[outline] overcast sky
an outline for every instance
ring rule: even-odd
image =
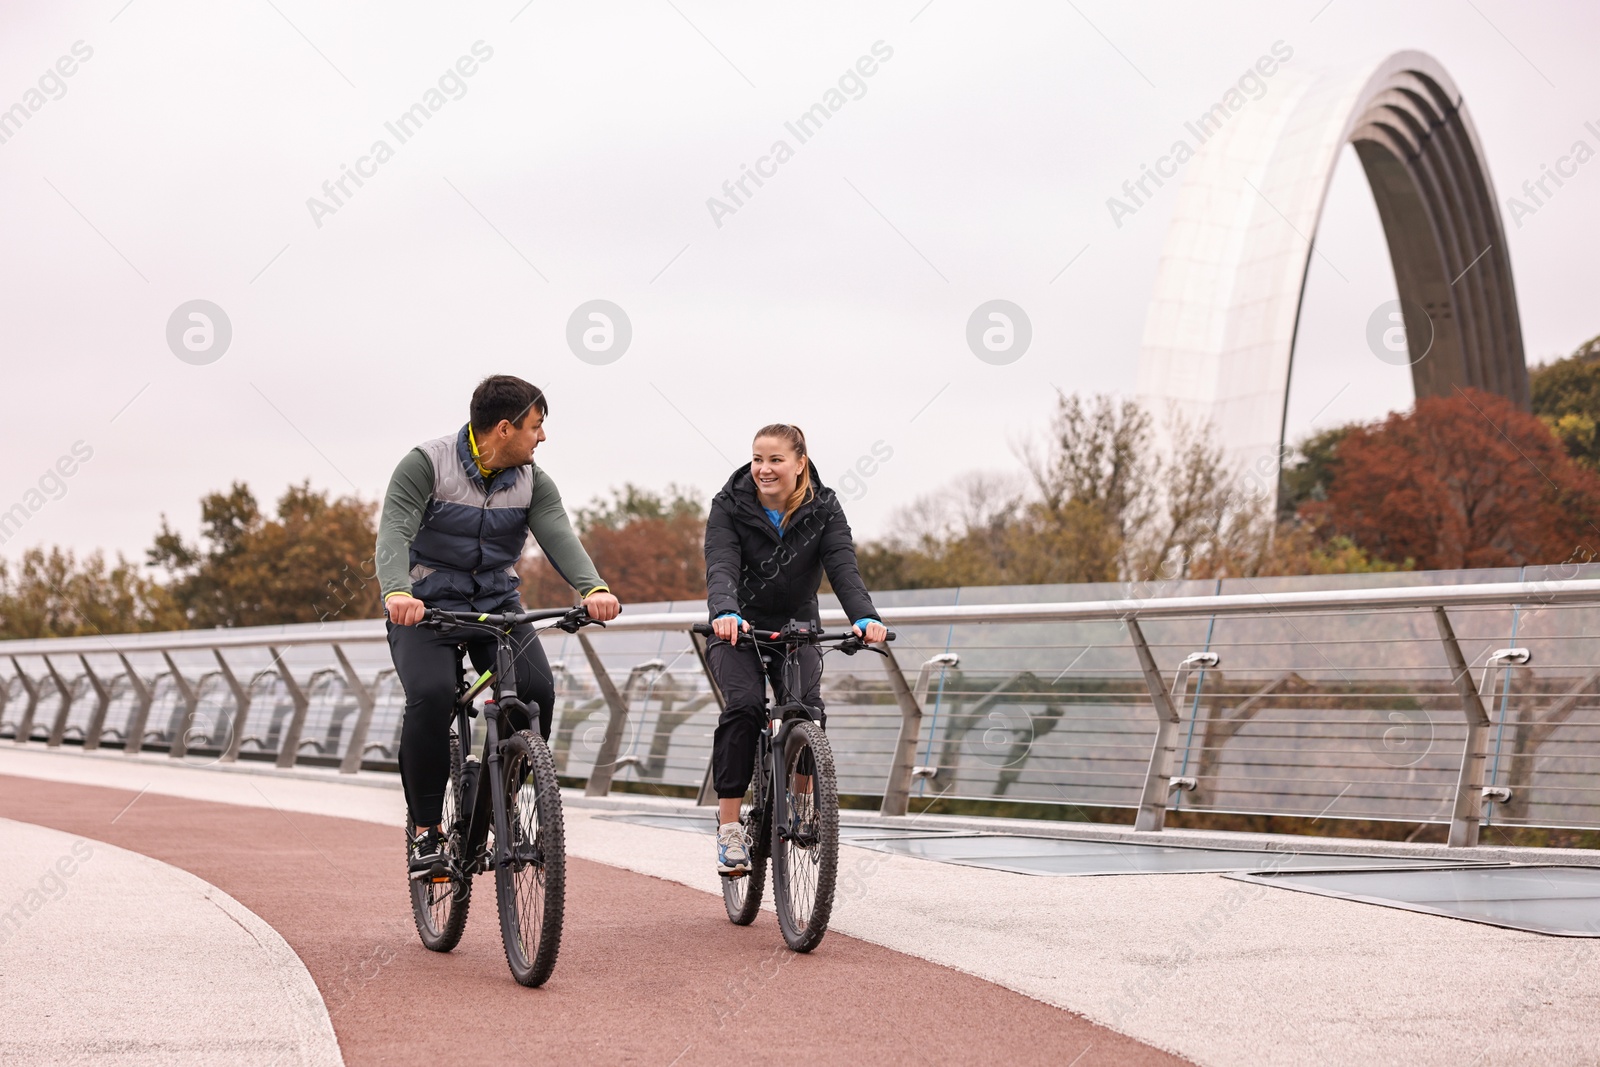
[[[0,108],[37,106],[0,147],[0,315],[5,391],[0,511],[20,500],[79,441],[93,453],[0,551],[53,543],[141,555],[163,514],[193,532],[200,495],[242,479],[266,502],[297,480],[375,500],[407,448],[460,426],[474,382],[489,372],[517,373],[547,388],[553,407],[540,457],[573,507],[623,482],[714,491],[745,456],[753,428],[780,419],[804,426],[826,482],[874,448],[893,451],[848,509],[859,535],[881,533],[894,508],[970,469],[1013,469],[1015,443],[1047,422],[1056,390],[1128,393],[1176,184],[1116,228],[1105,203],[1279,40],[1293,48],[1292,67],[1343,66],[1414,48],[1437,56],[1464,92],[1502,202],[1600,124],[1599,14],[1593,4],[1294,2],[1157,5],[971,2],[738,5],[681,0],[599,5],[132,0],[8,2],[0,12]],[[1365,347],[1366,318],[1395,288],[1375,208],[1348,148],[1334,180],[1311,269],[1290,400],[1290,436],[1410,404],[1409,372],[1377,361]],[[1600,330],[1594,283],[1600,163],[1590,163],[1508,236],[1530,362],[1559,357]],[[964,340],[968,315],[996,297],[1020,304],[1033,322],[1031,349],[1007,367],[978,361]],[[595,298],[615,302],[632,322],[630,347],[606,365],[581,361],[567,346],[568,317]],[[181,361],[168,346],[168,318],[197,298],[221,307],[233,329],[228,350],[204,366]],[[729,214],[706,206],[782,138],[794,150]],[[803,144],[786,128],[865,58],[837,113]],[[385,126],[430,98],[438,109],[403,142]],[[358,165],[369,175],[332,200],[322,187]],[[381,139],[391,154],[361,163]]]

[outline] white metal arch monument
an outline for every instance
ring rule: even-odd
[[[1342,145],[1352,142],[1371,187],[1388,245],[1402,306],[1416,395],[1448,394],[1457,386],[1484,389],[1528,405],[1528,381],[1516,298],[1501,219],[1481,147],[1459,90],[1437,60],[1419,52],[1402,52],[1354,72],[1274,79],[1265,97],[1247,103],[1209,136],[1184,175],[1157,275],[1138,365],[1138,395],[1158,414],[1171,407],[1193,420],[1210,420],[1231,462],[1275,475],[1283,441],[1289,378],[1306,278],[1323,205]],[[1364,339],[1351,338],[1367,359]]]

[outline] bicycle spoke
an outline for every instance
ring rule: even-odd
[[[565,854],[559,795],[548,750],[536,734],[522,730],[508,743],[507,784],[504,804],[508,841],[496,876],[506,957],[515,978],[524,985],[539,986],[551,975],[559,948],[563,910]]]
[[[791,815],[789,838],[785,843],[790,873],[790,901],[795,921],[803,926],[809,922],[816,896],[817,860],[814,838],[815,813],[813,795],[809,787],[809,776],[793,775],[789,784],[788,796]]]
[[[512,821],[512,860],[516,889],[518,920],[518,940],[530,961],[537,955],[544,905],[544,872],[542,864],[526,857],[537,854],[539,839],[536,791],[531,784],[524,782],[513,798],[512,810],[508,813]]]

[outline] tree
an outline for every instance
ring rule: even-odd
[[[1578,464],[1592,470],[1600,470],[1600,437],[1596,434],[1600,421],[1600,335],[1580,346],[1570,357],[1533,369],[1530,375],[1532,410],[1561,441],[1567,452]]]
[[[183,617],[161,585],[139,573],[136,566],[119,556],[110,567],[98,551],[79,561],[69,550],[36,548],[27,550],[15,567],[0,559],[0,639],[85,636],[178,628],[183,625]]]
[[[1329,429],[1313,435],[1300,442],[1291,453],[1282,470],[1280,480],[1279,515],[1281,519],[1292,519],[1304,503],[1324,500],[1337,472],[1337,447],[1354,426],[1346,425]]]
[[[576,511],[574,524],[596,566],[614,594],[625,601],[638,602],[705,599],[704,509],[691,490],[670,484],[662,494],[630,484]],[[573,592],[533,545],[517,566],[523,580],[522,593],[524,604],[548,606],[571,602]]]
[[[1396,564],[1377,558],[1342,534],[1321,540],[1307,523],[1281,522],[1266,536],[1259,536],[1234,545],[1224,546],[1197,561],[1189,575],[1193,578],[1216,578],[1390,572],[1412,570],[1415,561],[1409,560]]]
[[[1113,528],[1099,508],[1061,498],[1054,507],[1029,495],[1023,480],[1012,475],[973,472],[956,479],[949,487],[917,499],[895,513],[888,538],[858,546],[858,560],[868,588],[928,588],[1098,580],[1089,576],[1114,566],[1118,543]]]
[[[1098,396],[1091,407],[1075,395],[1061,397],[1043,448],[1024,446],[1023,461],[1046,514],[1053,520],[1064,521],[1071,507],[1101,517],[1117,542],[1125,543],[1131,530],[1140,529],[1151,516],[1152,506],[1148,491],[1154,470],[1151,461],[1151,418],[1132,400],[1117,404],[1108,396]]]
[[[898,512],[889,538],[861,549],[863,572],[871,586],[910,588],[990,584],[1024,584],[1169,580],[1190,576],[1199,565],[1215,570],[1245,556],[1244,543],[1270,540],[1263,501],[1252,497],[1226,467],[1221,450],[1210,439],[1209,428],[1171,417],[1164,451],[1158,451],[1150,415],[1135,403],[1101,396],[1090,401],[1062,396],[1045,438],[1021,449],[1027,487],[1009,490],[1006,479],[975,475]]]
[[[238,626],[278,624],[372,617],[382,613],[374,562],[376,505],[351,497],[331,498],[327,491],[313,491],[308,484],[289,487],[278,501],[275,518],[265,518],[248,486],[236,482],[227,493],[210,493],[201,500],[202,544],[192,546],[171,529],[163,514],[161,530],[148,554],[150,564],[169,572],[171,596],[191,626]]]
[[[1379,425],[1353,427],[1337,446],[1335,474],[1325,500],[1306,503],[1299,511],[1325,537],[1342,534],[1383,561],[1412,560],[1423,569],[1452,569],[1560,562],[1600,545],[1600,476],[1575,464],[1546,425],[1500,396],[1460,389],[1452,396],[1420,398],[1411,412],[1392,414]]]

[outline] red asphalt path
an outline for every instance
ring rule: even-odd
[[[401,831],[364,822],[0,775],[0,810],[6,817],[109,843],[179,867],[223,889],[277,930],[303,961],[324,997],[347,1064],[564,1062],[672,1065],[752,1059],[862,1064],[888,1062],[1106,1065],[1187,1063],[1051,1006],[961,972],[833,932],[807,957],[788,952],[769,911],[746,929],[728,923],[718,900],[686,886],[591,862],[569,858],[565,932],[556,973],[543,989],[527,990],[512,981],[502,954],[491,878],[476,880],[467,933],[454,953],[425,951],[414,932],[402,865]]]

